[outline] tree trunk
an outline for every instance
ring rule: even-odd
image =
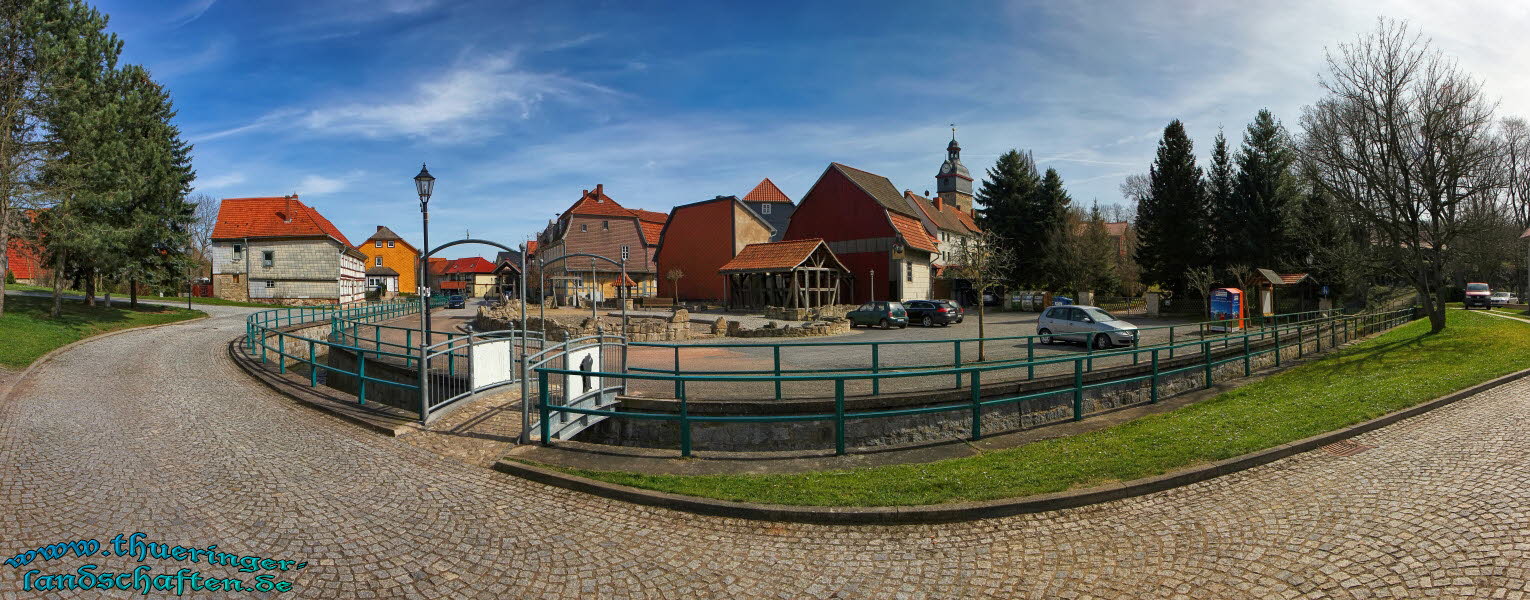
[[[136,309],[138,304],[137,286],[137,282],[136,278],[132,278],[129,280],[130,286],[130,308]]]
[[[985,312],[985,304],[982,300],[982,296],[980,292],[979,297],[979,362],[986,361],[985,334],[985,324],[984,320]]]
[[[9,239],[8,230],[5,226],[5,219],[0,218],[0,316],[4,315],[5,301],[6,282],[9,272]]]
[[[1429,314],[1431,325],[1431,333],[1438,333],[1446,328],[1446,293],[1443,285],[1438,285],[1433,309]]]
[[[61,250],[55,260],[55,268],[52,275],[53,283],[53,304],[51,312],[51,318],[59,318],[61,315],[61,305],[64,276],[64,254]]]
[[[95,300],[96,284],[96,279],[93,269],[87,271],[84,277],[84,283],[86,299],[85,305],[91,307],[96,306]]]

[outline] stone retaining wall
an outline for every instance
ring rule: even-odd
[[[905,416],[846,420],[846,444],[852,447],[898,447],[969,438],[971,430],[970,388],[956,390],[846,398],[846,412],[946,405],[954,410]],[[697,450],[754,452],[834,448],[834,425],[832,420],[809,422],[745,423],[691,423],[692,447]],[[1015,403],[982,408],[983,436],[988,436],[1072,420],[1072,374],[1040,378],[1027,382],[1006,382],[982,386],[984,400],[1042,393],[1046,395]],[[578,435],[578,441],[602,444],[659,448],[678,448],[679,422],[641,419],[608,419]],[[691,415],[831,414],[834,410],[832,399],[823,400],[695,401],[687,403]],[[1151,399],[1148,380],[1103,385],[1083,391],[1082,403],[1084,415],[1146,403]],[[1205,387],[1203,367],[1159,377],[1159,399],[1163,399]],[[1243,377],[1242,348],[1213,349],[1213,360],[1240,358],[1213,368],[1213,380],[1220,381]],[[1084,375],[1085,384],[1150,375],[1150,364],[1138,364],[1098,370]],[[678,402],[668,399],[622,398],[622,411],[670,413],[678,412]],[[1299,354],[1316,353],[1318,343],[1309,336],[1300,350],[1287,339],[1281,351],[1282,361],[1295,360]],[[1199,355],[1160,360],[1160,372],[1201,364]],[[1274,367],[1274,352],[1251,357],[1252,370]],[[1326,352],[1330,347],[1329,328],[1324,328],[1322,346]],[[1273,340],[1251,345],[1255,351],[1273,347]]]

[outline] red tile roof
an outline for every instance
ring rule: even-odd
[[[640,221],[641,230],[647,245],[654,246],[658,245],[664,228],[664,224],[645,221]]]
[[[442,281],[439,285],[439,289],[445,290],[460,289],[465,289],[467,281]]]
[[[1280,277],[1285,284],[1293,284],[1298,283],[1308,278],[1308,273],[1300,273],[1298,274],[1281,274]]]
[[[632,213],[642,221],[650,223],[657,223],[661,225],[667,222],[669,217],[668,213],[654,211],[650,211],[642,209],[632,209]]]
[[[765,202],[790,203],[793,201],[773,183],[769,178],[765,178],[742,199],[746,202]]]
[[[738,255],[720,268],[719,272],[788,270],[797,267],[810,257],[817,248],[824,245],[820,237],[807,239],[751,244],[743,248]],[[845,269],[841,263],[840,268]]]
[[[441,274],[466,273],[493,273],[495,265],[487,260],[480,257],[469,257],[450,260],[446,266],[442,270]]]
[[[538,245],[538,240],[529,240],[526,244],[526,251],[528,255],[534,254],[536,252]]]
[[[572,205],[564,214],[568,215],[605,216],[634,217],[633,212],[623,207],[603,193],[603,184],[597,184],[594,190],[584,190],[581,198]]]
[[[621,279],[616,283],[617,286],[624,287],[635,287],[637,284],[628,276],[622,275]]]
[[[309,237],[328,236],[350,247],[351,243],[333,224],[312,208],[305,205],[295,195],[290,197],[228,198],[222,199],[211,239],[228,239],[270,237]]]
[[[896,229],[910,247],[929,252],[938,252],[938,244],[928,233],[919,220],[898,213],[888,212],[888,216]]]
[[[428,266],[429,274],[434,275],[439,275],[444,274],[446,268],[450,266],[451,259],[433,257],[428,259]]]
[[[966,228],[973,233],[981,233],[982,231],[970,214],[955,207],[949,207],[956,217],[963,225]]]

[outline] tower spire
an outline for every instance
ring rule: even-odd
[[[955,142],[956,140],[956,126],[953,122],[949,125],[951,126],[952,134],[952,141]]]

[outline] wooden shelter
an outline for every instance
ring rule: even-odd
[[[841,289],[854,284],[850,272],[820,238],[754,244],[748,245],[718,270],[727,278],[729,307],[754,307],[775,306],[787,308],[810,308],[841,303],[841,298],[850,299],[852,289]]]

